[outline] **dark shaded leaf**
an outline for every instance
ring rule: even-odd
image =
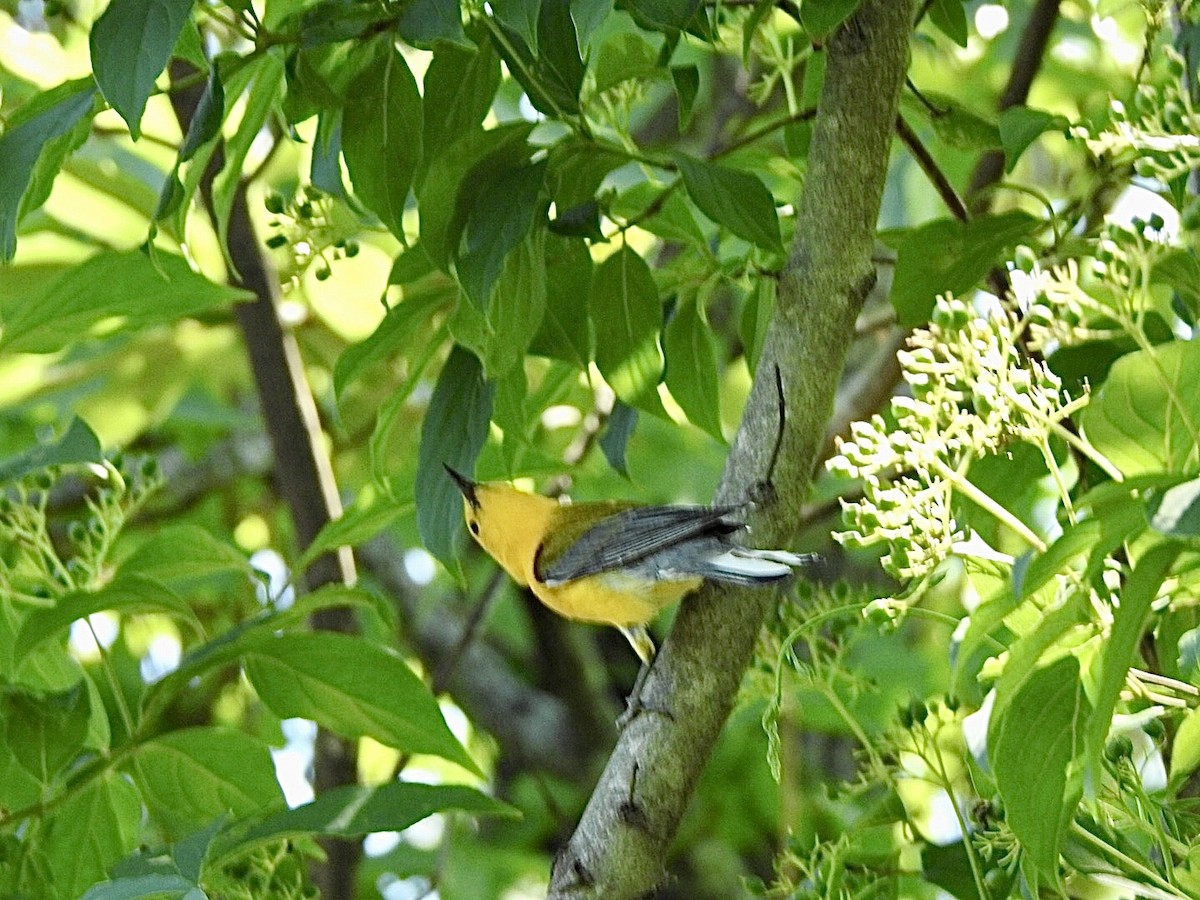
[[[778,218],[771,195],[760,179],[752,174],[702,161],[680,153],[678,158],[683,181],[690,197],[704,214],[736,235],[768,251],[779,252],[783,250]]]
[[[600,447],[609,465],[622,476],[629,478],[626,455],[628,443],[636,427],[638,414],[636,409],[623,403],[618,397],[615,401],[606,426],[598,441]]]
[[[0,485],[20,479],[26,475],[49,466],[101,461],[102,454],[98,438],[84,421],[76,417],[72,419],[61,437],[34,446],[7,460],[0,461]]]
[[[692,296],[680,300],[665,331],[664,348],[666,359],[665,384],[690,421],[720,441],[724,440],[721,427],[719,404],[719,377],[716,347],[710,327],[701,314],[699,297]]]
[[[11,260],[16,250],[16,228],[21,216],[38,207],[48,195],[50,184],[61,165],[67,149],[54,152],[61,139],[70,139],[77,127],[89,120],[94,104],[95,87],[90,79],[79,79],[59,86],[36,97],[14,113],[0,139],[0,260]],[[30,190],[40,159],[52,157],[53,171],[43,178],[44,186],[39,190]]]
[[[112,0],[91,28],[89,41],[93,71],[98,85],[105,98],[126,122],[134,139],[140,138],[140,123],[147,99],[154,90],[155,81],[166,65],[190,14],[193,0]]]
[[[423,421],[415,486],[418,525],[425,547],[454,573],[458,571],[454,544],[462,529],[462,497],[456,486],[445,473],[443,464],[469,476],[473,473],[475,460],[486,439],[492,410],[492,386],[485,380],[479,360],[468,351],[456,345],[443,367]]]
[[[343,115],[341,135],[342,148],[351,182],[357,195],[393,233],[403,238],[403,214],[412,180],[421,152],[423,121],[421,100],[415,79],[398,48],[388,46],[375,63],[365,69],[353,83]]]
[[[545,254],[546,276],[546,308],[540,328],[528,347],[532,353],[564,360],[582,369],[591,358],[591,323],[587,313],[593,273],[593,262],[587,247],[583,241],[560,238],[550,234],[547,238]]]
[[[479,192],[467,215],[456,256],[456,268],[459,282],[469,300],[481,309],[487,307],[493,285],[503,270],[506,256],[526,237],[542,205],[539,201],[547,163],[542,162],[496,173],[490,183]]]

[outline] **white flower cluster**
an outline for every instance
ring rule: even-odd
[[[840,542],[860,547],[886,542],[889,552],[883,559],[884,567],[900,579],[916,579],[930,572],[966,536],[955,520],[952,508],[955,491],[968,491],[967,473],[972,461],[985,454],[997,452],[1016,439],[1044,444],[1050,423],[1059,422],[1072,411],[1057,376],[1038,360],[1028,358],[1017,342],[1026,321],[993,301],[982,314],[954,296],[939,297],[930,327],[916,331],[899,357],[911,395],[893,398],[887,418],[876,414],[870,421],[853,423],[850,439],[839,442],[838,455],[828,462],[829,470],[863,482],[863,500],[842,503],[847,529],[835,536]]]
[[[1200,164],[1200,116],[1186,90],[1181,90],[1185,68],[1184,60],[1174,48],[1164,45],[1163,50],[1168,60],[1166,75],[1161,85],[1141,84],[1134,96],[1131,111],[1118,99],[1111,102],[1111,119],[1104,129],[1095,133],[1082,125],[1071,129],[1071,135],[1083,139],[1092,155],[1116,162],[1133,162],[1137,175],[1167,183],[1196,169]]]
[[[1059,347],[1100,340],[1109,340],[1125,335],[1136,337],[1142,330],[1143,317],[1156,303],[1152,288],[1155,266],[1175,249],[1166,236],[1163,218],[1155,214],[1147,220],[1135,219],[1127,224],[1111,222],[1105,224],[1096,242],[1090,272],[1084,273],[1074,258],[1047,270],[1034,261],[1010,272],[1014,304],[1027,316],[1029,328],[1027,346],[1035,352],[1052,352]],[[1164,319],[1170,319],[1170,310],[1164,310]]]

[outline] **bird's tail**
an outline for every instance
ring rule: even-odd
[[[780,581],[792,576],[794,568],[811,566],[820,561],[818,554],[800,554],[779,550],[762,550],[737,547],[708,558],[703,575],[713,580],[739,585],[750,586]]]

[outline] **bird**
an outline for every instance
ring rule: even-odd
[[[698,588],[706,580],[741,586],[767,586],[789,579],[794,569],[817,563],[818,555],[746,548],[733,539],[748,528],[742,516],[750,504],[714,506],[688,505],[645,505],[633,501],[611,500],[570,503],[521,490],[506,481],[477,483],[445,464],[444,468],[463,496],[464,520],[473,537],[519,586],[526,587],[548,608],[567,619],[614,626],[624,634],[643,663],[643,674],[653,661],[655,648],[646,626],[663,609]]]

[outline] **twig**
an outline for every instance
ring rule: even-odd
[[[902,115],[898,115],[896,121],[896,132],[952,214],[963,223],[971,218],[965,205],[938,164],[916,134],[907,123]]]

